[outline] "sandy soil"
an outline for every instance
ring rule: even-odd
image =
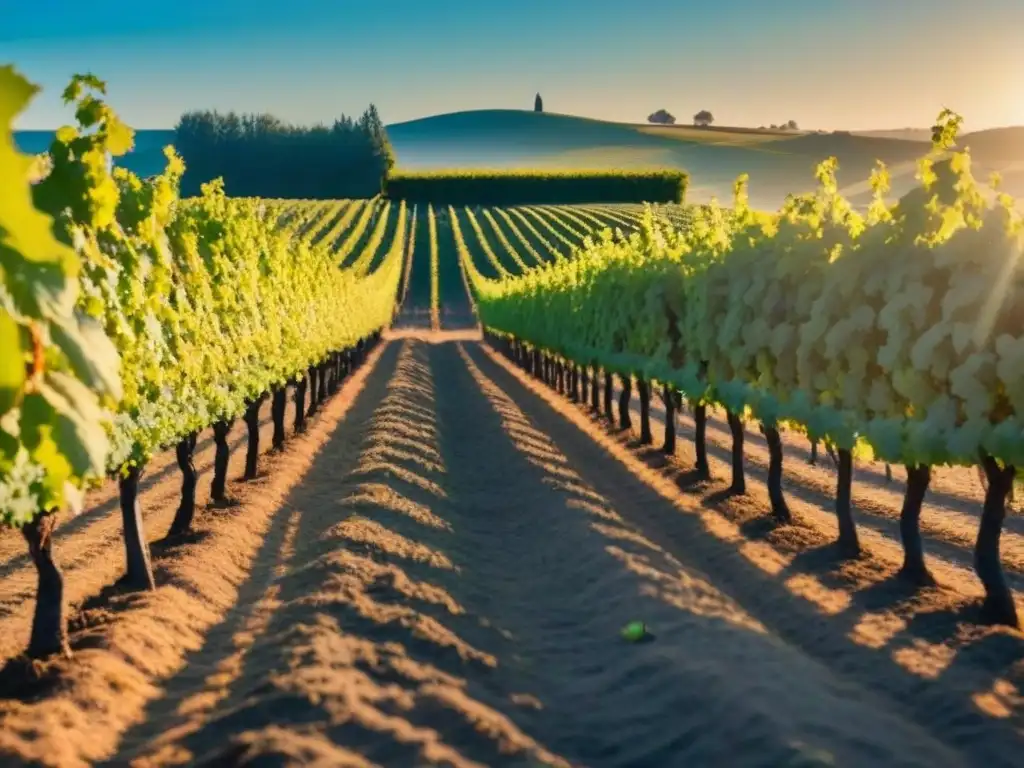
[[[745,499],[724,499],[718,487],[686,488],[676,467],[652,468],[653,459],[499,359],[470,335],[409,331],[391,338],[323,409],[307,432],[265,463],[265,477],[234,487],[240,506],[202,517],[195,541],[156,554],[159,589],[143,597],[102,590],[118,573],[117,527],[100,513],[64,525],[59,554],[94,551],[68,581],[89,580],[73,622],[76,659],[44,666],[41,680],[0,691],[0,764],[80,765],[567,766],[908,766],[1013,765],[1021,753],[1020,638],[1015,632],[977,629],[962,619],[963,594],[947,588],[907,596],[893,584],[885,551],[843,567],[822,546],[828,532],[813,526],[766,527],[758,487]],[[654,634],[649,643],[627,644],[618,632],[630,620],[645,620]],[[26,611],[13,600],[3,628],[24,631]],[[151,526],[176,503],[149,496]],[[12,546],[8,571],[23,571]]]
[[[783,641],[892,702],[900,711],[946,743],[959,746],[964,764],[1013,764],[1024,729],[1024,635],[1005,628],[983,628],[975,624],[975,597],[981,594],[972,573],[929,559],[943,586],[914,593],[893,578],[902,558],[897,543],[881,536],[861,535],[868,553],[856,562],[838,561],[830,545],[835,537],[834,515],[808,516],[809,505],[789,499],[800,520],[797,525],[776,527],[767,517],[768,501],[762,473],[748,461],[748,495],[731,498],[727,491],[728,464],[711,459],[716,482],[695,485],[688,470],[694,464],[691,446],[681,434],[678,461],[666,462],[659,451],[637,446],[634,433],[623,434],[592,418],[584,406],[573,405],[487,351],[488,358],[597,442],[575,454],[566,452],[575,467],[596,467],[594,487],[604,492],[602,481],[615,482],[602,470],[607,456],[618,458],[633,475],[676,507],[670,513],[652,500],[640,507],[645,530],[681,558],[698,566]],[[802,482],[803,464],[786,470]],[[662,431],[654,422],[655,439],[660,442]]]
[[[972,572],[973,551],[984,494],[975,471],[961,467],[936,467],[922,513],[921,526],[930,565],[953,579],[951,585],[970,594],[978,594],[981,586]],[[810,444],[802,434],[783,431],[784,465],[784,489],[791,507],[806,522],[836,533],[834,506],[837,472],[821,446],[817,465],[809,466]],[[907,474],[902,466],[893,466],[893,481],[887,481],[882,462],[856,462],[853,481],[853,506],[860,532],[878,546],[899,547],[898,524]],[[1008,515],[1000,545],[1009,583],[1018,592],[1024,592],[1024,516]],[[712,474],[726,481],[731,475],[731,437],[723,409],[709,410],[707,438]],[[764,491],[769,460],[767,446],[756,422],[749,422],[745,428],[744,451],[749,480]],[[686,409],[676,419],[682,455],[691,457],[695,423]],[[652,398],[652,419],[659,443],[663,434],[664,409],[660,397]],[[639,407],[635,388],[631,405],[635,424],[639,425]]]
[[[60,520],[56,540],[59,563],[65,575],[67,597],[73,611],[123,574],[125,561],[117,483],[109,481],[87,495],[84,512],[77,517],[65,516]],[[22,652],[27,644],[37,574],[29,558],[24,539],[18,531],[0,530],[0,661]],[[144,472],[140,497],[147,537],[160,552],[159,541],[166,535],[180,500],[181,479],[173,450],[155,456]],[[211,431],[200,434],[193,460],[200,477],[197,489],[197,521],[207,514],[215,448]],[[239,478],[244,470],[247,433],[244,423],[239,419],[230,433],[231,457],[228,473],[229,481]],[[271,448],[272,428],[269,400],[262,408],[260,448],[264,455]],[[294,405],[290,390],[285,421],[290,431],[294,416]]]

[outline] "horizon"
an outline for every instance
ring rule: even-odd
[[[769,9],[755,0],[721,0],[712,7],[658,0],[639,15],[619,0],[565,0],[555,8],[538,0],[524,0],[514,8],[483,7],[460,0],[437,0],[430,4],[393,0],[387,14],[364,7],[341,8],[324,0],[293,0],[284,19],[268,0],[222,0],[213,9],[199,0],[152,0],[145,8],[124,2],[102,2],[77,10],[55,0],[41,1],[7,12],[0,38],[8,62],[43,89],[16,125],[17,130],[52,130],[71,120],[59,97],[71,74],[90,71],[108,83],[108,100],[128,124],[140,130],[171,130],[182,112],[199,109],[270,113],[292,124],[307,125],[361,112],[372,101],[387,126],[457,112],[497,109],[531,110],[534,93],[541,92],[546,111],[615,122],[642,123],[648,114],[664,107],[685,124],[696,111],[710,109],[718,124],[755,127],[794,119],[802,130],[899,130],[928,127],[945,105],[963,116],[965,132],[1024,124],[1024,50],[1014,38],[1024,22],[1024,4],[1008,0],[977,0],[968,19],[955,18],[956,0],[905,0],[896,9],[879,0],[840,4],[837,0],[781,0]],[[963,50],[965,40],[972,46],[971,58],[942,54],[946,50]]]
[[[448,116],[478,112],[514,112],[533,113],[533,109],[497,108],[483,107],[424,115],[385,124],[386,129]],[[931,130],[931,125],[922,125],[895,126],[880,125],[869,128],[849,129],[857,133],[893,133]],[[576,114],[563,113],[545,109],[544,114],[625,125],[657,125],[642,121],[621,121]],[[1024,128],[1024,120],[1018,123],[988,126],[981,128],[966,128],[961,135],[1006,129]],[[52,133],[61,127],[60,123],[49,127],[18,127],[14,133]],[[129,125],[135,132],[175,132],[175,126],[141,126]],[[714,127],[718,129],[741,128],[746,129],[759,127],[736,124],[722,125],[716,118]],[[844,131],[842,127],[827,129],[805,128],[802,124],[795,133],[812,133],[818,130],[833,131]],[[686,119],[679,119],[677,115],[677,126],[687,127],[693,124]],[[292,123],[298,126],[309,126],[315,123]],[[215,111],[225,113],[231,110],[220,109]],[[276,118],[281,116],[272,113]]]

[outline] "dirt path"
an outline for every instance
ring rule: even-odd
[[[562,418],[530,399],[529,393],[471,342],[431,344],[410,337],[393,340],[383,359],[395,371],[376,407],[361,406],[341,437],[329,443],[280,516],[291,525],[266,591],[250,610],[245,657],[234,662],[237,628],[206,646],[165,689],[165,703],[124,739],[114,764],[140,755],[155,764],[316,757],[326,763],[400,765],[436,763],[450,765],[675,765],[720,764],[777,765],[829,755],[841,764],[959,765],[963,757],[894,703],[787,644],[699,571],[647,536],[642,522],[673,508],[611,458],[589,455],[583,464],[566,454],[596,449],[585,434],[569,435]],[[618,638],[620,626],[639,617],[656,629],[656,641],[631,647]],[[216,669],[233,669],[229,685]]]
[[[863,692],[868,690],[885,702],[875,705],[915,722],[942,742],[965,751],[961,764],[1013,764],[1023,731],[1024,646],[1019,633],[961,623],[963,596],[950,590],[933,590],[926,594],[908,594],[891,578],[896,567],[884,568],[874,557],[848,568],[834,559],[825,539],[795,527],[778,529],[764,524],[765,499],[730,500],[714,487],[681,493],[682,473],[670,478],[652,470],[616,437],[611,437],[579,409],[488,353],[479,352],[481,368],[514,397],[525,414],[543,428],[590,487],[612,502],[633,531],[638,531],[687,570],[692,568],[734,599],[777,640],[797,653],[793,665],[782,673],[794,695],[812,703],[841,729],[844,717],[858,718],[857,711],[844,713],[812,686],[815,662]],[[780,712],[787,693],[772,689],[773,658],[761,653],[765,665],[729,681],[743,691],[743,697]],[[666,579],[645,589],[686,608],[676,596],[686,593]],[[918,755],[902,753],[899,759],[875,756],[869,764],[918,764]],[[837,765],[867,764],[864,754],[851,760],[832,744]],[[712,661],[732,655],[725,641],[708,654]],[[850,730],[873,734],[872,726],[864,724]],[[549,418],[551,407],[565,419]],[[702,756],[693,754],[693,764],[702,764]],[[719,763],[736,761],[734,752]],[[673,645],[683,643],[682,636],[673,636]],[[730,659],[729,668],[742,668]]]
[[[191,621],[195,636],[155,660],[145,645],[174,642],[178,635],[137,633],[130,648],[122,640],[136,619],[129,609],[90,651],[83,650],[49,700],[0,709],[0,759],[40,755],[44,739],[82,742],[77,753],[115,765],[575,766],[836,765],[920,766],[1011,765],[1020,752],[1019,719],[982,715],[969,697],[979,680],[953,666],[940,676],[915,674],[850,636],[864,596],[851,597],[847,610],[825,614],[781,576],[809,578],[798,561],[782,562],[776,571],[751,562],[729,522],[654,474],[582,416],[499,361],[468,333],[442,336],[409,330],[393,336],[341,406],[329,403],[323,422],[276,461],[305,462],[286,493],[258,488],[205,539],[226,563],[224,581],[198,579],[166,605],[185,613],[186,599],[208,604],[209,616]],[[110,657],[133,665],[138,679],[114,706],[88,689],[85,673]],[[645,620],[656,635],[650,643],[628,644],[617,633],[630,620]],[[41,713],[59,712],[67,732],[35,725]],[[236,546],[232,525],[252,529]]]

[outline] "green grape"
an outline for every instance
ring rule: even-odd
[[[37,90],[9,66],[0,68],[0,522],[19,527],[75,498],[78,485],[103,471],[108,442],[104,429],[107,411],[121,395],[117,352],[93,320],[77,310],[82,264],[70,241],[56,236],[52,213],[39,203],[28,179],[36,160],[20,154],[14,146],[11,124]],[[72,187],[72,192],[87,189],[83,180]],[[118,142],[125,141],[122,130],[112,131]],[[92,163],[96,157],[86,152],[83,162]],[[96,196],[96,203],[102,210],[102,195]],[[114,150],[122,146],[111,139]]]
[[[571,259],[558,259],[519,275],[489,280],[464,257],[465,268],[484,326],[575,362],[671,383],[694,402],[715,403],[739,414],[749,413],[768,426],[787,423],[849,451],[872,452],[888,461],[910,464],[977,463],[981,450],[1008,464],[1024,463],[1024,334],[1024,224],[1008,196],[988,203],[971,175],[969,154],[946,151],[959,119],[951,113],[940,116],[935,152],[920,162],[921,185],[893,205],[884,200],[889,176],[882,165],[871,176],[874,198],[865,216],[857,213],[838,191],[834,158],[819,165],[815,193],[791,196],[776,214],[755,213],[747,204],[745,175],[737,180],[732,211],[713,204],[690,207],[678,229],[648,206],[637,230],[625,238],[587,237]]]
[[[169,147],[165,172],[145,181],[122,169],[109,170],[105,159],[131,149],[132,133],[103,100],[105,85],[93,76],[75,76],[64,97],[74,107],[78,126],[59,129],[49,152],[52,168],[30,191],[27,177],[32,160],[15,153],[8,125],[34,91],[8,67],[1,71],[0,195],[0,341],[4,346],[0,385],[0,512],[8,523],[21,524],[38,512],[62,506],[67,490],[92,477],[146,463],[154,453],[215,422],[239,417],[249,402],[387,325],[393,314],[404,254],[404,240],[397,236],[372,273],[370,269],[386,230],[387,207],[367,246],[350,269],[340,269],[331,242],[316,245],[279,226],[280,206],[252,198],[229,199],[220,180],[204,185],[200,197],[183,201],[178,192],[185,165]],[[401,204],[398,233],[404,233],[405,204]]]

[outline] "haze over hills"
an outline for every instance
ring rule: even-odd
[[[401,169],[422,170],[449,168],[635,168],[668,167],[685,169],[692,176],[688,200],[701,203],[715,196],[728,201],[735,178],[742,173],[750,174],[751,203],[762,208],[776,208],[788,193],[811,189],[815,164],[830,156],[838,157],[840,186],[855,204],[866,204],[871,193],[866,181],[877,159],[886,162],[893,177],[893,195],[902,194],[913,185],[917,159],[927,150],[928,131],[915,129],[821,133],[793,131],[761,131],[752,129],[617,123],[555,113],[514,110],[474,110],[437,115],[390,125],[388,131]],[[1024,199],[1024,126],[979,131],[962,136],[961,145],[971,147],[977,178],[984,180],[994,171],[1001,172],[1005,191]],[[162,147],[173,141],[173,130],[138,130],[135,150],[118,163],[144,176],[156,173],[163,167]],[[15,138],[24,152],[44,152],[54,133],[46,131],[20,131]]]
[[[832,155],[839,159],[839,181],[855,203],[866,203],[871,192],[866,182],[878,159],[887,164],[893,177],[893,194],[901,194],[913,185],[917,159],[927,151],[928,142],[846,132],[827,133],[770,131],[613,123],[566,115],[509,110],[483,110],[444,114],[388,126],[401,167],[427,170],[450,167],[493,168],[520,166],[595,168],[611,166],[637,168],[665,166],[685,169],[691,174],[690,201],[703,202],[714,196],[728,200],[736,175],[749,173],[754,206],[775,208],[787,194],[812,188],[816,163]],[[1006,191],[1024,197],[1024,128],[1007,128],[964,135],[962,144],[972,148],[977,174],[983,180],[994,169],[1003,172]]]
[[[1024,126],[1007,126],[980,130],[965,134],[964,139],[972,147],[972,152],[988,154],[994,153],[1007,159],[1024,160]],[[905,129],[853,131],[853,134],[872,138],[926,142],[931,141],[931,130],[926,128],[903,128]]]
[[[879,138],[925,142],[931,141],[931,131],[927,128],[904,128],[902,129],[881,129],[853,131],[857,135]]]

